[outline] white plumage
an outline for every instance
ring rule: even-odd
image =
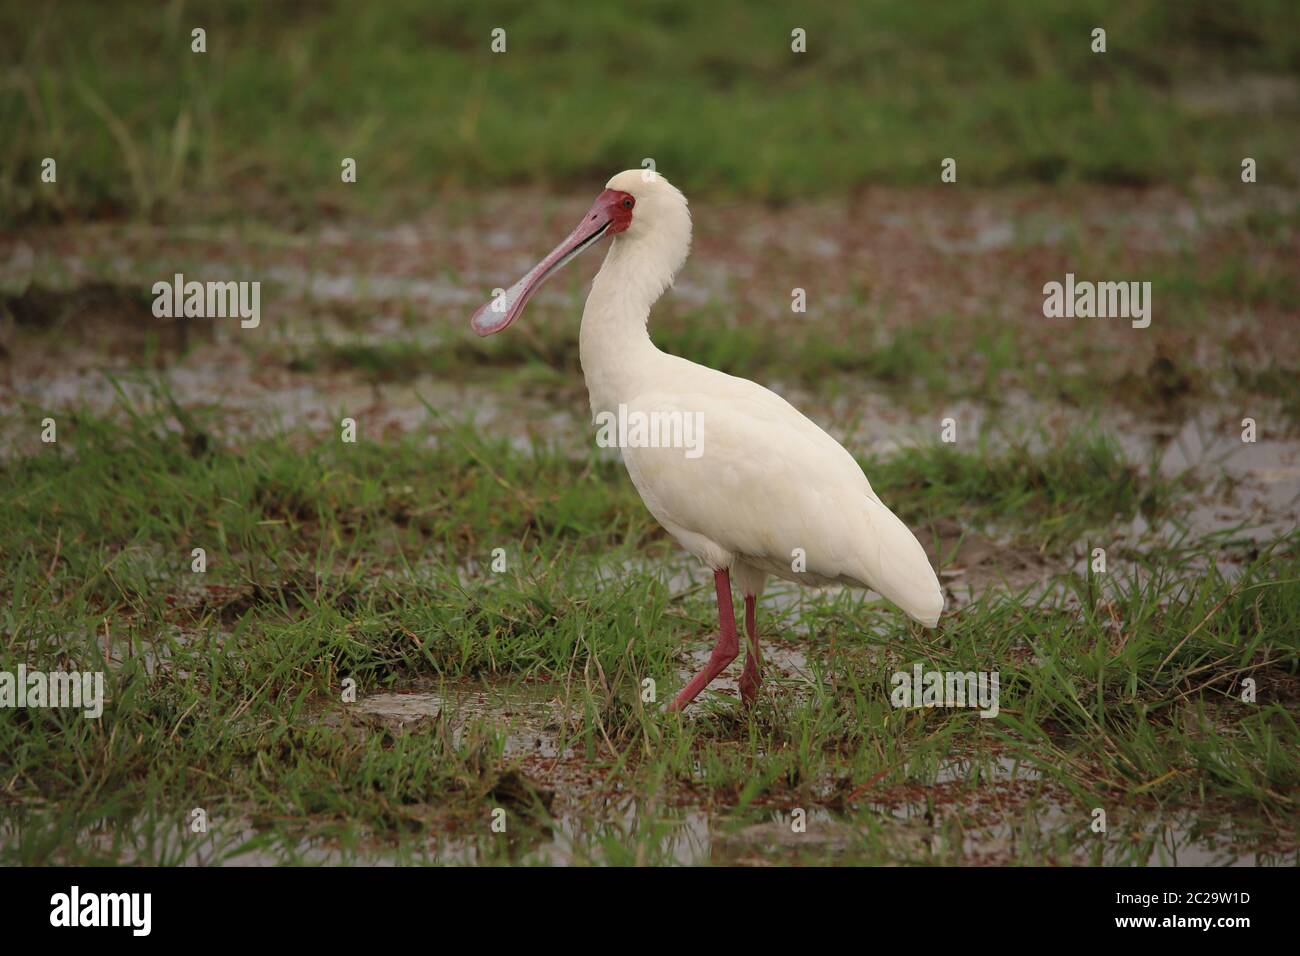
[[[814,586],[840,584],[874,589],[922,624],[934,627],[944,606],[941,589],[922,547],[906,526],[879,500],[855,459],[822,429],[773,392],[757,384],[666,354],[653,345],[647,329],[648,313],[688,256],[692,226],[686,199],[660,175],[631,169],[612,178],[601,198],[571,237],[510,291],[512,299],[495,307],[499,320],[479,309],[473,324],[485,335],[511,323],[537,286],[575,254],[607,233],[616,235],[586,302],[580,333],[581,360],[593,414],[673,413],[700,416],[703,443],[697,458],[679,448],[625,447],[621,451],[631,478],[650,512],[685,549],[716,571],[727,571],[747,597],[761,595],[768,574]],[[802,553],[807,570],[794,570]]]

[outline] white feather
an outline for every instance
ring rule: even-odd
[[[843,584],[874,589],[924,625],[934,626],[944,606],[941,588],[921,545],[905,525],[879,500],[855,459],[829,435],[775,393],[756,384],[661,352],[651,343],[646,327],[649,310],[685,259],[690,246],[690,220],[685,199],[659,175],[648,182],[639,169],[612,178],[608,187],[633,193],[637,201],[631,227],[615,239],[588,298],[581,331],[581,359],[594,413],[675,413],[701,416],[702,442],[699,457],[690,457],[683,448],[624,447],[623,455],[629,474],[651,513],[682,546],[712,568],[729,568],[745,593],[761,593],[766,574],[813,586]],[[806,571],[794,570],[797,548],[805,555]]]

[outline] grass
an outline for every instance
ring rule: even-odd
[[[1186,515],[1234,496],[1204,465],[1173,478],[1120,450],[1123,423],[1260,420],[1263,449],[1300,421],[1285,330],[1298,304],[1294,149],[1300,26],[1292,3],[1030,2],[916,8],[879,1],[792,13],[772,6],[663,0],[573,13],[534,4],[140,3],[114,7],[73,0],[0,16],[0,224],[26,230],[0,288],[0,353],[18,397],[0,426],[0,669],[106,671],[103,719],[57,709],[0,707],[0,863],[385,862],[1143,863],[1300,860],[1300,536],[1198,531]],[[344,445],[335,430],[266,426],[280,400],[409,411],[411,393],[482,397],[501,410],[582,407],[576,343],[583,266],[554,282],[507,337],[471,339],[460,294],[504,280],[498,261],[549,248],[564,199],[649,156],[696,201],[698,258],[682,276],[691,294],[661,301],[651,327],[659,347],[725,371],[868,411],[864,383],[901,422],[973,406],[985,421],[1024,420],[1019,400],[1051,425],[988,431],[863,459],[877,492],[923,538],[934,538],[953,598],[940,628],[928,632],[859,593],[770,591],[760,609],[768,683],[752,712],[724,692],[709,692],[681,720],[663,712],[717,626],[710,585],[650,518],[616,458],[548,441],[514,442],[437,415]],[[214,271],[266,282],[264,336],[153,322],[147,290],[160,277]],[[1152,328],[1040,322],[1038,288],[1065,273],[1152,281]],[[891,676],[920,662],[927,669],[1000,673],[1000,715],[892,706]],[[471,256],[464,238],[512,204],[521,214],[508,244]],[[105,398],[84,373],[153,366],[176,387],[110,378]],[[944,156],[958,158],[960,193],[936,178]],[[811,312],[790,321],[790,288],[808,288]],[[40,445],[31,424],[55,416],[59,443]],[[1249,153],[1262,178],[1244,194],[1238,171]],[[317,275],[354,296],[313,298]],[[1104,542],[1110,570],[1093,573],[1085,556]],[[791,27],[808,29],[808,54],[789,52]],[[358,183],[339,182],[341,157],[358,159]],[[1087,49],[1095,25],[1109,31],[1105,56]],[[189,52],[191,27],[207,29],[208,53]],[[39,182],[44,157],[58,158],[57,184]],[[507,54],[487,50],[496,26],[508,30]]]
[[[1069,434],[1055,444],[1048,435],[997,442],[981,435],[973,449],[936,443],[890,459],[864,463],[864,469],[873,480],[873,486],[905,521],[919,524],[957,515],[965,523],[1010,522],[1041,543],[1077,541],[1086,531],[1131,520],[1140,514],[1153,519],[1167,514],[1183,489],[1190,487],[1191,477],[1160,478],[1153,464],[1144,472],[1128,461],[1114,440],[1101,432],[1086,430]]]
[[[833,395],[870,382],[873,390],[911,408],[931,408],[936,401],[974,400],[997,406],[1018,394],[1097,412],[1117,405],[1133,411],[1177,417],[1194,405],[1204,406],[1224,384],[1237,390],[1243,402],[1276,401],[1293,429],[1300,418],[1290,385],[1295,369],[1274,360],[1264,369],[1250,369],[1224,351],[1222,366],[1209,367],[1181,348],[1157,342],[1141,374],[1131,370],[1131,356],[1116,356],[1119,347],[1086,330],[1067,330],[1074,363],[1044,375],[1039,348],[1018,331],[989,316],[960,321],[939,313],[887,332],[861,320],[838,330],[835,321],[791,328],[773,323],[726,324],[715,309],[669,310],[653,321],[652,336],[660,349],[750,380]],[[534,315],[526,332],[484,341],[457,327],[430,345],[427,331],[414,326],[409,337],[323,337],[295,348],[287,363],[290,370],[310,376],[324,371],[350,373],[371,384],[411,383],[432,375],[442,380],[514,383],[535,390],[572,390],[580,377],[576,326],[566,314],[551,322]]]
[[[666,540],[622,474],[622,463],[609,455],[576,457],[543,443],[522,454],[506,440],[485,438],[469,427],[446,427],[431,440],[416,432],[394,442],[345,444],[331,436],[222,437],[205,425],[203,411],[182,411],[161,388],[153,405],[124,404],[126,423],[77,412],[62,416],[62,440],[42,453],[6,463],[2,474],[10,489],[10,547],[30,549],[38,562],[57,561],[107,602],[141,595],[153,585],[146,579],[126,593],[121,578],[106,573],[125,555],[141,552],[140,573],[152,572],[160,561],[187,565],[189,549],[202,545],[234,557],[208,579],[266,589],[280,577],[333,566],[349,567],[369,555],[419,552],[485,563],[496,546],[591,553]],[[1106,435],[1086,429],[1056,441],[1046,434],[1007,445],[985,435],[967,444],[925,446],[890,458],[863,463],[878,492],[902,515],[922,522],[939,514],[971,522],[1001,522],[1048,540],[1073,540],[1082,531],[1143,513],[1154,518],[1167,511],[1181,484],[1133,466]],[[155,550],[168,541],[177,556],[166,559]]]
[[[1109,576],[1063,572],[1020,594],[990,591],[930,633],[848,593],[810,596],[797,608],[764,607],[768,641],[801,626],[810,664],[805,678],[776,679],[751,715],[708,700],[680,722],[641,700],[642,680],[656,680],[661,701],[679,683],[681,643],[707,635],[713,613],[707,588],[668,589],[663,572],[670,552],[614,462],[498,443],[447,423],[391,443],[350,445],[302,433],[226,438],[161,397],[157,403],[121,407],[112,421],[83,413],[62,418],[59,444],[0,465],[0,492],[9,504],[0,523],[0,668],[107,670],[108,702],[99,722],[58,710],[0,710],[0,859],[7,863],[214,860],[426,859],[435,832],[445,859],[540,860],[560,846],[574,861],[647,863],[766,854],[810,862],[963,862],[964,834],[1020,834],[1012,862],[1143,861],[1166,852],[1148,822],[1190,811],[1223,824],[1264,858],[1285,859],[1293,843],[1300,742],[1296,720],[1300,560],[1293,535],[1263,548],[1209,540],[1178,553],[1116,561]],[[1154,492],[1103,437],[1074,436],[1058,444],[923,450],[872,464],[879,488],[902,513],[950,512],[963,521],[993,515],[1023,531],[1071,540],[1087,523],[1143,506]],[[1002,709],[995,721],[957,710],[894,710],[889,675],[920,660],[933,669],[1001,671]],[[455,701],[415,724],[396,728],[340,701],[348,677],[362,695],[424,687]],[[552,724],[519,726],[520,702],[488,717],[458,711],[475,687],[515,701],[554,700]],[[533,732],[556,737],[558,760],[523,757],[510,749]],[[795,806],[814,812],[810,841],[781,841]],[[1088,828],[1095,805],[1111,813],[1113,839],[1099,840]],[[546,766],[579,770],[588,783],[576,788],[551,782]],[[633,815],[583,809],[614,795],[637,804]],[[698,813],[715,816],[713,849],[698,846]],[[207,811],[213,830],[198,836],[187,828],[195,807]],[[508,809],[509,837],[490,832],[492,808]],[[191,547],[208,548],[208,572],[190,571]],[[506,550],[508,571],[488,572],[494,547]],[[1240,701],[1244,677],[1256,679],[1257,703]],[[981,799],[1017,799],[992,817]],[[551,812],[544,803],[548,786],[561,789]]]
[[[693,193],[781,199],[838,194],[867,184],[937,184],[941,158],[957,157],[962,183],[1069,182],[1133,185],[1234,179],[1246,151],[1272,181],[1298,181],[1287,129],[1295,102],[1283,100],[1273,113],[1196,98],[1197,86],[1253,76],[1294,78],[1300,66],[1296,10],[1284,0],[1258,0],[1229,7],[1207,0],[1175,4],[1009,0],[995,7],[916,9],[882,1],[790,13],[777,7],[664,0],[574,14],[533,4],[399,3],[360,9],[348,4],[174,3],[130,4],[108,15],[99,4],[73,1],[0,17],[0,52],[11,69],[0,91],[0,222],[134,215],[209,219],[254,205],[309,217],[354,204],[400,207],[458,186],[589,184],[651,156],[666,174],[689,169]],[[59,162],[58,188],[39,182],[40,162],[49,155]],[[358,181],[341,189],[339,164],[345,155],[358,160]],[[1090,52],[1090,32],[1100,24],[1108,29],[1108,53]],[[791,53],[789,36],[796,25],[808,31],[807,53]],[[192,28],[207,30],[207,53],[190,52]],[[494,28],[507,31],[507,52],[489,51]]]
[[[1110,548],[1110,575],[1076,573],[1074,555],[1138,517],[1175,525],[1199,486],[1127,458],[1104,430],[974,435],[863,461],[879,494],[920,533],[982,528],[1008,556],[1036,551],[1046,577],[1023,590],[988,589],[928,634],[850,593],[764,603],[765,639],[796,635],[808,665],[769,683],[769,696],[751,716],[713,697],[680,725],[639,699],[643,680],[656,680],[660,702],[677,687],[715,622],[707,587],[671,586],[676,550],[650,519],[615,460],[541,443],[525,448],[440,419],[396,437],[343,446],[335,433],[233,431],[223,405],[180,407],[160,385],[149,400],[103,413],[29,405],[4,425],[10,452],[0,467],[0,666],[109,670],[110,701],[101,722],[56,711],[0,711],[0,859],[6,862],[425,860],[635,862],[780,860],[806,863],[1157,862],[1213,844],[1227,858],[1295,862],[1297,539],[1194,538],[1184,547]],[[657,315],[653,333],[663,347],[740,374],[828,391],[868,379],[898,401],[962,397],[992,405],[1012,383],[1102,406],[1188,392],[1205,398],[1212,375],[1172,349],[1154,377],[1119,395],[1105,345],[1080,337],[1076,370],[1031,375],[1032,342],[995,321],[934,316],[892,330],[861,324],[733,325],[712,305]],[[257,364],[305,377],[338,370],[375,382],[493,379],[543,390],[574,388],[573,310],[541,303],[520,335],[472,343],[463,329],[430,347],[417,315],[402,314],[406,335],[249,346]],[[40,357],[85,337],[121,344],[139,336],[144,302],[133,286],[108,283],[59,292],[34,285],[4,301],[19,330],[13,355]],[[999,669],[1004,709],[993,722],[950,711],[897,711],[889,703],[890,674],[918,662],[941,669]],[[441,694],[444,706],[403,727],[340,701],[348,677],[363,695],[418,690]],[[1251,394],[1288,397],[1287,367],[1242,364],[1234,374]],[[59,420],[59,444],[36,445],[28,426],[51,413]],[[809,839],[790,841],[792,808],[814,812]],[[536,734],[554,740],[558,760],[519,751]],[[508,807],[511,830],[502,839],[486,825],[493,808]],[[1112,818],[1105,839],[1087,829],[1098,805]],[[487,692],[505,700],[486,714],[465,703]],[[210,813],[211,834],[189,830],[196,806]],[[207,549],[207,573],[190,571],[193,547]],[[1257,703],[1240,701],[1245,677],[1257,680]],[[509,561],[504,575],[487,571],[497,547]],[[547,718],[520,717],[540,696]]]

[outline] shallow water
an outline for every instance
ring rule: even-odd
[[[36,275],[59,275],[71,285],[106,276],[137,286],[171,241],[211,243],[201,259],[229,275],[264,279],[276,308],[256,339],[229,325],[207,326],[166,345],[158,368],[183,406],[221,405],[218,428],[233,435],[264,434],[286,426],[335,435],[341,415],[358,417],[368,437],[413,432],[429,422],[423,401],[523,447],[539,435],[584,454],[593,439],[581,381],[533,390],[421,375],[407,382],[371,384],[350,372],[295,373],[284,361],[294,347],[323,341],[431,343],[483,301],[484,293],[532,263],[540,232],[493,230],[479,252],[465,253],[484,236],[467,227],[422,222],[369,231],[328,227],[309,237],[276,236],[264,245],[236,232],[163,233],[150,228],[68,230],[18,243],[0,236],[0,283],[21,287]],[[911,765],[906,786],[867,790],[846,810],[809,806],[805,832],[792,830],[789,808],[757,807],[740,815],[696,803],[653,805],[601,790],[572,744],[578,730],[559,684],[413,686],[359,700],[356,714],[402,733],[422,733],[444,720],[456,742],[482,727],[501,736],[506,757],[558,796],[552,825],[498,837],[429,831],[420,862],[474,862],[509,840],[509,858],[527,862],[625,862],[617,848],[628,847],[633,862],[764,864],[801,858],[854,862],[886,846],[893,861],[1014,862],[1058,841],[1061,862],[1207,864],[1296,863],[1295,853],[1269,850],[1255,833],[1211,813],[1117,814],[1106,837],[1088,831],[1088,812],[1048,786],[1034,767],[997,755]],[[763,267],[773,253],[789,256],[792,269],[829,277],[814,308],[870,316],[878,305],[901,321],[943,313],[1033,315],[1035,282],[1013,287],[983,281],[1003,257],[1021,257],[1023,244],[1057,250],[1071,238],[1052,210],[1008,215],[1005,204],[985,197],[928,205],[911,195],[871,197],[882,239],[841,231],[842,203],[761,215],[744,208],[701,218],[698,255],[672,293],[686,306],[724,305],[757,321],[788,320],[789,299]],[[1137,547],[1246,526],[1238,536],[1264,541],[1294,529],[1300,512],[1300,441],[1284,431],[1274,408],[1189,412],[1170,422],[1109,407],[1099,416],[1011,391],[996,405],[957,400],[920,412],[897,403],[869,382],[848,382],[827,394],[777,381],[768,383],[856,452],[883,456],[934,440],[941,417],[956,417],[962,443],[980,434],[1059,433],[1092,420],[1118,439],[1130,460],[1172,478],[1190,469],[1202,484],[1179,513],[1153,526],[1141,517],[1112,530],[1108,548]],[[127,371],[141,361],[140,328],[84,324],[73,319],[57,336],[27,341],[0,368],[0,417],[78,405],[109,414],[118,402],[103,373]],[[944,581],[957,607],[992,588],[1021,588],[1086,565],[1089,555],[1078,547],[1047,555],[1016,545],[1009,529],[957,527],[939,527]],[[395,862],[381,838],[346,849],[322,837],[280,848],[257,845],[262,829],[250,816],[222,822],[203,840],[178,829],[173,852],[189,862],[267,863],[289,855],[311,862]],[[1105,212],[1107,229],[1121,231],[1126,247],[1171,252],[1184,248],[1208,223],[1236,221],[1251,210],[1240,198],[1207,204],[1155,193]],[[816,681],[817,647],[808,643],[807,590],[774,581],[760,606],[769,693],[799,696]],[[596,584],[632,570],[660,573],[672,597],[712,586],[707,570],[686,560],[592,563]],[[579,312],[583,282],[576,278],[543,289],[538,305]],[[683,683],[709,657],[708,635],[702,634],[678,654],[676,678]],[[733,707],[742,655],[710,689],[711,708]],[[942,283],[916,273],[917,250],[942,253],[954,274]],[[1261,423],[1258,444],[1241,444],[1239,421],[1249,414]],[[870,276],[867,302],[836,276]],[[140,653],[156,664],[153,648],[112,647],[110,661]],[[269,264],[247,272],[247,246]],[[122,383],[132,398],[145,399],[144,385]],[[14,837],[6,820],[0,842]]]
[[[1078,806],[1028,761],[997,753],[951,757],[910,767],[906,784],[864,793],[843,811],[810,803],[796,826],[795,807],[750,810],[740,814],[682,803],[642,805],[634,797],[607,793],[584,775],[547,774],[544,769],[583,759],[555,731],[565,723],[564,703],[555,685],[473,683],[429,691],[372,695],[358,702],[358,710],[415,733],[420,721],[448,718],[458,734],[473,722],[495,727],[505,738],[505,755],[517,759],[539,785],[554,788],[557,798],[554,816],[513,835],[508,857],[520,863],[637,862],[672,862],[680,864],[761,864],[777,862],[877,860],[882,852],[896,861],[995,864],[1040,857],[1048,846],[1058,863],[1178,865],[1295,865],[1295,849],[1263,850],[1260,836],[1225,817],[1181,811],[1169,815],[1113,808],[1107,834],[1092,833],[1090,808]],[[500,851],[499,836],[483,832],[465,836],[430,834],[428,846],[415,857],[427,862],[474,863]],[[772,656],[784,678],[805,666],[802,656],[793,650],[788,657]],[[610,840],[633,856],[610,852]]]

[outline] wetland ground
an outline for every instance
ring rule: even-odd
[[[105,715],[0,706],[0,863],[1189,864],[1293,865],[1300,854],[1300,268],[1300,181],[1293,153],[1300,59],[1288,4],[1007,4],[1004,17],[863,3],[851,29],[810,12],[811,58],[789,65],[786,15],[757,7],[650,3],[623,36],[635,56],[614,58],[600,40],[618,24],[513,6],[509,56],[490,59],[488,5],[143,5],[112,18],[76,2],[30,17],[0,12],[8,78],[0,92],[0,669],[105,671]],[[680,718],[662,706],[707,655],[715,622],[710,575],[679,552],[644,510],[617,457],[595,447],[577,353],[578,315],[600,256],[585,257],[546,287],[510,332],[483,342],[468,330],[469,313],[564,236],[609,175],[648,156],[689,196],[696,226],[692,257],[650,320],[659,347],[775,388],[844,443],[931,553],[949,600],[939,628],[925,632],[867,593],[772,587],[759,609],[769,679],[751,712],[738,706],[739,662]],[[150,287],[174,276],[261,282],[262,320],[155,318]],[[1150,281],[1153,321],[1045,318],[1042,287],[1065,277]],[[891,676],[914,667],[1000,673],[1000,713],[892,706]],[[1115,55],[1100,61],[1076,42],[1103,16]],[[210,59],[185,52],[194,10],[207,15]],[[360,156],[357,189],[339,186],[339,155]],[[61,157],[57,190],[36,180],[46,153]],[[958,152],[959,182],[939,182],[939,159]],[[1245,150],[1259,159],[1259,182],[1239,180]]]

